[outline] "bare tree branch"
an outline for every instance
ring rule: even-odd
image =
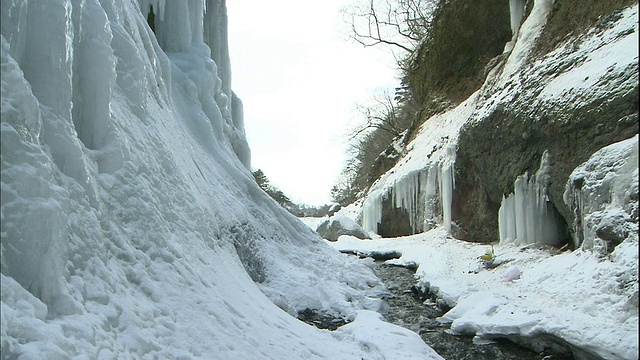
[[[357,105],[357,109],[363,117],[364,123],[354,129],[349,136],[349,140],[353,140],[370,130],[377,129],[388,133],[395,137],[400,136],[405,128],[400,124],[399,117],[399,111],[394,95],[393,97],[389,91],[385,91],[379,95],[373,97],[374,104],[369,106]]]
[[[367,5],[353,5],[343,12],[349,18],[344,20],[349,23],[351,30],[350,37],[358,43],[366,47],[374,46],[382,44],[393,46],[411,54],[419,42],[425,39],[428,34],[431,23],[431,16],[438,0],[367,0]]]

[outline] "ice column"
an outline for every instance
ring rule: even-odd
[[[510,16],[510,21],[513,37],[514,40],[517,36],[517,34],[521,24],[526,2],[526,0],[509,0]]]
[[[561,241],[556,220],[547,210],[548,203],[547,190],[549,179],[550,156],[546,150],[542,156],[540,168],[534,177],[529,178],[528,173],[518,176],[514,184],[514,193],[503,199],[498,213],[500,244],[512,243],[519,245],[524,245],[538,243],[556,245]]]
[[[362,216],[362,226],[364,230],[372,232],[377,233],[378,229],[378,224],[381,220],[382,216],[382,212],[383,190],[376,190],[366,196],[368,197],[365,200],[363,205]]]
[[[452,197],[454,185],[453,174],[453,164],[445,163],[440,168],[440,172],[439,181],[441,198],[442,208],[442,223],[446,231],[450,233],[451,227],[451,217]]]
[[[416,233],[430,229],[436,222],[440,222],[448,232],[451,228],[451,218],[452,198],[454,186],[454,164],[452,158],[449,156],[443,160],[429,163],[425,168],[411,172],[394,181],[393,186],[385,189],[376,189],[369,194],[364,202],[362,214],[362,227],[368,231],[377,232],[377,228],[382,219],[383,201],[391,196],[393,207],[407,210],[412,231]]]

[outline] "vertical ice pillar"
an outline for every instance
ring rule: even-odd
[[[503,197],[501,206],[499,210],[499,227],[500,239],[501,243],[513,243],[516,239],[516,228],[515,205],[515,198],[512,194],[508,197]]]
[[[523,18],[526,0],[509,0],[510,18],[510,22],[513,36],[514,40],[516,38]]]
[[[206,1],[206,5],[204,9],[203,32],[203,41],[210,48],[211,54],[211,59],[217,64],[217,75],[221,82],[221,93],[215,97],[216,102],[223,116],[231,129],[232,144],[234,151],[243,164],[250,169],[250,150],[245,136],[243,106],[241,100],[232,90],[232,80],[231,65],[228,42],[228,18],[227,13],[226,0],[200,0]]]
[[[221,108],[225,105],[227,109],[231,109],[232,94],[231,87],[231,68],[228,41],[228,24],[226,0],[206,0],[206,5],[204,21],[204,42],[208,45],[211,50],[211,57],[218,66],[218,76],[222,82],[222,92],[227,96],[227,104],[223,104],[219,104]]]
[[[362,226],[364,230],[372,232],[377,233],[378,229],[378,224],[381,220],[382,216],[382,200],[383,202],[382,190],[376,190],[366,196],[368,197],[365,200],[363,205],[362,216]]]
[[[516,244],[527,244],[527,224],[526,222],[527,218],[526,214],[527,208],[526,204],[527,200],[527,181],[528,175],[526,174],[517,177],[514,186],[514,203],[516,236],[515,240]]]
[[[447,162],[442,165],[441,169],[440,184],[440,190],[442,209],[442,224],[446,231],[449,232],[451,231],[451,211],[452,205],[453,185],[453,165]]]
[[[514,183],[514,193],[503,199],[498,213],[499,219],[499,225],[500,243],[513,243],[517,245],[524,245],[538,243],[556,245],[561,239],[557,223],[553,216],[548,210],[547,188],[549,180],[550,158],[549,154],[546,150],[542,156],[540,167],[536,174],[530,178],[527,173],[517,177]]]
[[[423,230],[428,230],[433,226],[434,220],[438,213],[438,204],[439,202],[437,197],[438,193],[438,165],[432,163],[427,167],[426,171],[424,191],[424,209]]]

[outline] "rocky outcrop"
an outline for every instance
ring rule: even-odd
[[[425,231],[439,223],[455,237],[476,242],[493,242],[499,239],[499,213],[504,199],[514,193],[514,183],[520,178],[520,189],[528,188],[536,199],[527,202],[539,209],[529,212],[537,226],[553,225],[555,234],[548,239],[528,239],[537,243],[560,245],[570,242],[574,248],[581,244],[574,231],[575,212],[562,198],[571,172],[602,147],[633,137],[638,131],[638,53],[637,4],[620,3],[616,11],[603,13],[588,29],[551,42],[544,26],[558,11],[552,1],[536,1],[520,9],[526,17],[515,27],[513,39],[506,44],[504,52],[490,62],[487,78],[481,88],[460,104],[425,120],[408,146],[403,158],[372,185],[363,204],[362,223],[365,229],[390,237]],[[603,228],[602,237],[614,238],[613,232]],[[516,214],[504,214],[511,224]],[[545,164],[545,171],[539,172],[541,161]],[[538,39],[544,39],[544,46],[539,46]],[[516,193],[510,203],[516,203]]]
[[[613,28],[613,23],[622,15],[618,13],[609,17],[609,25],[594,29],[570,41],[563,46],[539,59],[512,80],[497,87],[488,87],[485,93],[489,94],[484,111],[480,111],[461,129],[456,160],[456,190],[454,194],[453,219],[469,232],[474,241],[494,241],[497,237],[497,213],[503,196],[513,192],[513,184],[516,177],[526,172],[532,174],[537,171],[543,152],[548,150],[551,160],[549,175],[548,198],[554,212],[567,224],[574,223],[573,214],[562,198],[570,173],[599,149],[612,143],[627,139],[638,133],[638,90],[637,49],[635,59],[617,62],[618,53],[624,46],[636,46],[637,36],[632,24]]]

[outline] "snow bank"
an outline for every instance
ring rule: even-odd
[[[344,335],[353,336],[364,344],[367,348],[371,349],[368,359],[399,359],[397,360],[405,359],[410,360],[415,359],[416,354],[421,354],[422,358],[435,360],[444,359],[435,352],[435,351],[425,344],[419,335],[407,329],[384,322],[381,314],[375,312],[364,310],[358,312],[355,322],[346,325],[337,330],[335,335],[339,337]],[[390,344],[390,346],[380,347],[380,344]]]
[[[518,341],[525,339],[537,350],[547,347],[566,346],[579,355],[597,356],[606,359],[635,359],[638,355],[638,258],[637,235],[617,247],[608,259],[603,259],[593,252],[581,250],[558,253],[543,247],[494,244],[496,268],[487,269],[479,258],[489,246],[452,239],[441,226],[426,233],[401,238],[365,240],[344,236],[330,245],[342,251],[357,253],[400,252],[402,257],[386,262],[401,265],[417,266],[418,285],[436,294],[439,300],[453,308],[440,319],[451,324],[452,333],[475,335],[481,340],[504,337]]]
[[[248,168],[249,155],[241,119],[241,107],[234,105],[224,58],[216,39],[225,33],[224,2],[191,0],[181,3],[172,1],[2,0],[1,214],[1,348],[3,358],[114,358],[331,359],[383,358],[384,345],[373,348],[361,338],[372,321],[358,316],[351,326],[355,333],[332,334],[302,323],[290,315],[308,307],[353,318],[357,310],[375,305],[368,297],[380,285],[371,270],[337,254],[301,222],[282,209],[257,186]],[[378,324],[370,333],[380,340],[402,330]],[[153,5],[155,34],[146,21]],[[415,358],[434,358],[417,352]]]

